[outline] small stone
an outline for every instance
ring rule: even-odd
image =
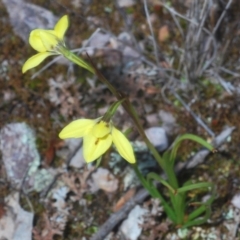
[[[117,1],[119,6],[120,7],[130,7],[135,4],[135,0],[119,0]]]
[[[231,202],[236,208],[240,209],[240,193],[237,194],[232,198]]]
[[[147,215],[147,210],[143,208],[142,208],[138,205],[136,205],[129,214],[128,218],[123,222],[120,228],[120,231],[125,235],[126,239],[133,240],[137,240],[140,235],[142,231],[141,225],[142,225],[144,221],[143,217],[146,213]]]
[[[165,150],[168,146],[168,140],[166,132],[162,127],[153,127],[146,129],[145,132],[148,138],[153,145],[160,151],[161,151]]]
[[[101,189],[106,192],[110,193],[115,192],[118,188],[118,180],[114,175],[110,173],[108,169],[105,169],[100,167],[100,168],[96,169],[98,170],[92,174],[92,181],[88,181],[88,183],[91,187],[91,191],[94,192],[99,191],[97,190]]]
[[[37,169],[40,163],[40,157],[36,147],[35,140],[36,140],[35,135],[31,128],[27,124],[23,123],[11,123],[4,126],[0,131],[0,150],[2,153],[2,157],[9,181],[17,188],[20,187],[24,177],[26,176],[26,173],[34,173]],[[24,184],[27,187],[29,187],[28,179],[26,179]]]

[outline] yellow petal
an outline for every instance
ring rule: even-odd
[[[39,34],[42,41],[42,43],[48,52],[49,51],[55,51],[55,47],[57,46],[60,41],[60,39],[55,35],[55,31],[49,30],[41,30],[43,31],[39,31]]]
[[[65,33],[69,25],[69,20],[67,15],[64,15],[57,23],[54,28],[55,33],[60,40],[63,40]]]
[[[72,138],[80,138],[86,135],[93,127],[96,123],[96,120],[84,119],[80,119],[73,121],[65,127],[62,130],[59,134],[59,136],[61,139]]]
[[[33,48],[37,51],[40,52],[44,52],[48,51],[48,50],[44,44],[43,43],[42,39],[41,32],[47,32],[49,34],[54,34],[56,33],[52,30],[36,29],[32,31],[31,31],[29,39],[29,42],[32,47]]]
[[[122,132],[117,129],[114,126],[112,130],[112,135],[113,143],[115,144],[116,148],[121,156],[130,163],[135,163],[136,161],[133,150],[132,146],[129,141]]]
[[[108,134],[109,134],[111,130],[110,127],[109,123],[102,121],[98,122],[97,122],[95,126],[94,126],[92,130],[92,134],[97,138],[102,138]]]
[[[40,53],[39,53],[33,56],[27,60],[24,64],[22,68],[22,73],[24,73],[28,70],[37,66],[46,58],[51,55],[55,55],[55,53],[47,52],[42,52]]]
[[[87,134],[83,139],[83,154],[84,158],[88,163],[93,161],[97,159],[108,150],[112,143],[112,137],[110,134],[103,138],[97,138],[92,135],[93,134]]]

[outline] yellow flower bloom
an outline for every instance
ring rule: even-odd
[[[30,35],[29,40],[30,45],[37,51],[39,52],[39,53],[33,56],[26,61],[23,66],[22,71],[24,73],[28,70],[35,67],[41,63],[44,59],[48,57],[48,56],[62,54],[58,51],[58,47],[65,47],[64,38],[64,36],[69,24],[68,16],[66,15],[65,15],[57,22],[53,30],[36,29],[32,31],[31,31]]]
[[[115,128],[112,123],[108,123],[99,118],[95,120],[86,119],[82,119],[76,120],[67,125],[60,133],[59,136],[61,139],[72,138],[79,138],[83,137],[83,154],[85,159],[88,163],[93,161],[97,159],[108,150],[110,146],[114,143],[120,155],[126,160],[130,163],[134,163],[136,162],[133,150],[131,145],[129,141],[122,132]]]

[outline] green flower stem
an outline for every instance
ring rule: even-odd
[[[155,147],[152,144],[147,137],[143,128],[141,124],[138,116],[135,110],[129,100],[130,99],[126,99],[126,101],[121,105],[123,105],[125,109],[132,118],[141,136],[149,149],[160,166],[166,174],[169,182],[172,187],[176,189],[178,188],[178,183],[174,169],[172,165],[164,160],[159,154]]]
[[[172,188],[172,186],[158,175],[158,174],[152,172],[147,175],[147,179],[149,183],[151,183],[153,179],[154,180],[159,182],[169,189],[169,192],[171,201],[176,217],[176,224],[180,224],[182,223],[184,219],[185,205],[185,197],[186,195],[182,193],[178,194],[178,188],[177,190]]]
[[[139,118],[135,110],[127,97],[125,101],[123,101],[122,105],[126,111],[132,118],[137,128],[139,133],[142,137],[144,141],[161,167],[167,175],[170,184],[173,188],[177,188],[178,186],[176,175],[174,171],[173,166],[170,166],[172,165],[164,162],[164,161],[159,154],[156,149],[152,144],[147,137],[141,124],[140,123]],[[81,59],[76,55],[65,48],[61,48],[61,52],[66,58],[80,66],[85,68],[91,72],[96,74],[99,78],[109,89],[112,93],[119,100],[121,100],[126,97],[123,94],[116,90],[114,86],[108,81],[96,67],[90,57],[89,58],[90,61],[93,67],[90,67],[86,62]]]
[[[173,195],[177,193],[177,190],[173,189],[171,185],[166,181],[163,179],[157,174],[153,172],[150,172],[147,176],[147,180],[148,182],[154,180],[159,182],[163,185],[169,189],[169,190]]]
[[[92,73],[94,74],[95,72],[93,68],[86,62],[75,54],[70,51],[70,50],[66,48],[61,46],[62,47],[59,47],[58,51],[66,58],[70,61],[86,69]]]
[[[179,194],[171,196],[171,199],[172,203],[174,202],[173,206],[174,210],[176,213],[177,218],[176,223],[178,224],[182,224],[184,220],[185,208],[185,203],[186,205],[185,198],[184,194]],[[170,194],[172,195],[171,192]]]
[[[207,142],[203,139],[195,135],[191,134],[185,134],[179,137],[175,140],[174,145],[172,149],[171,153],[169,157],[169,160],[172,165],[174,165],[176,159],[176,155],[179,147],[182,141],[185,140],[189,140],[194,141],[198,143],[206,148],[210,151],[214,151],[214,150],[213,146],[209,143]]]
[[[110,111],[104,116],[107,118],[116,110],[117,106],[121,103],[125,110],[131,117],[139,133],[156,160],[167,176],[167,181],[157,177],[153,174],[146,180],[139,170],[137,164],[132,164],[136,174],[144,188],[148,190],[151,196],[160,200],[169,218],[175,223],[179,225],[183,225],[184,227],[199,223],[205,222],[207,217],[209,217],[209,210],[207,205],[203,205],[189,215],[187,221],[184,220],[184,216],[186,205],[186,192],[198,188],[209,187],[208,183],[195,184],[191,185],[187,184],[180,188],[178,182],[174,168],[174,163],[177,150],[181,141],[187,139],[195,140],[206,147],[212,150],[210,144],[205,143],[203,140],[193,135],[186,135],[178,139],[170,153],[167,152],[161,157],[156,149],[148,139],[140,122],[139,117],[129,100],[124,94],[116,90],[114,86],[107,80],[97,68],[91,59],[88,55],[91,65],[90,65],[73,53],[64,47],[60,49],[62,54],[71,61],[97,75],[100,81],[107,86],[112,93],[119,101],[112,106]],[[166,186],[169,190],[171,205],[169,204],[159,192],[152,180],[156,180],[159,181]],[[206,216],[201,219],[194,219],[204,212],[206,212]],[[213,201],[214,197],[213,197],[208,201],[208,205]]]
[[[204,189],[204,188],[208,188],[212,187],[212,184],[208,182],[200,182],[202,183],[190,184],[189,185],[179,188],[178,190],[177,188],[177,193],[188,192],[186,191],[194,190],[199,188]]]
[[[125,98],[121,100],[117,100],[119,101],[113,103],[108,109],[106,113],[104,115],[102,119],[103,121],[108,122],[109,122],[115,113],[118,108],[126,99]]]
[[[185,222],[182,226],[182,228],[188,228],[194,226],[200,225],[206,222],[208,222],[206,221],[210,218],[211,212],[211,211],[210,207],[207,207],[203,210],[205,210],[205,215],[204,217],[195,219],[190,221],[189,219],[186,223]]]
[[[204,203],[200,203],[201,206],[190,214],[189,214],[188,218],[190,222],[192,220],[194,219],[200,215],[205,211],[210,208],[210,206],[214,200],[216,196],[216,189],[213,184],[209,183],[211,186],[212,194],[211,192],[211,197]]]
[[[163,206],[165,211],[166,211],[167,215],[172,222],[176,223],[177,219],[177,217],[175,213],[159,192],[158,190],[151,181],[147,181],[140,172],[136,163],[134,164],[132,164],[132,166],[137,176],[144,188],[148,190],[150,195],[154,198],[158,198],[161,202]]]

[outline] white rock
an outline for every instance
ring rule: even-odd
[[[129,7],[135,4],[135,0],[118,0],[118,3],[119,7]]]
[[[65,140],[65,145],[67,148],[68,149],[64,148],[62,149],[57,151],[57,156],[67,159],[70,156],[72,156],[71,160],[69,165],[76,168],[82,168],[86,163],[83,156],[82,142],[82,138],[71,138]]]
[[[231,202],[235,207],[240,209],[240,193],[236,194],[232,199]]]
[[[160,151],[165,150],[168,146],[168,139],[166,133],[166,132],[163,128],[159,127],[152,127],[147,129],[146,128],[145,132],[147,136],[150,141],[154,146],[159,148]]]
[[[22,209],[20,205],[19,204],[19,193],[18,193],[11,195],[6,198],[5,201],[7,203],[5,209],[6,209],[6,213],[1,217],[0,222],[0,239],[5,239],[18,240],[22,239],[27,240],[31,240],[32,238],[32,230],[33,218],[33,214]]]
[[[98,170],[92,174],[92,181],[88,181],[88,183],[91,187],[91,191],[94,192],[95,192],[100,189],[101,189],[109,193],[114,192],[118,189],[118,179],[116,179],[114,175],[110,173],[108,169],[105,169],[100,167],[100,168],[96,169]]]
[[[5,168],[7,173],[8,179],[16,188],[23,187],[25,188],[25,191],[31,191],[33,187],[33,189],[40,192],[47,186],[49,185],[56,174],[56,170],[50,168],[48,169],[38,169],[40,162],[40,157],[35,143],[36,139],[34,132],[26,123],[11,123],[4,126],[0,131],[0,150],[2,153],[2,157]],[[25,183],[22,185],[23,178]]]
[[[83,148],[81,147],[72,158],[70,162],[70,166],[77,168],[82,168],[86,163],[83,156]]]
[[[10,21],[14,29],[15,33],[19,36],[26,42],[28,42],[29,34],[30,31],[37,28],[47,29],[49,28],[53,28],[58,18],[50,11],[49,10],[37,5],[30,3],[28,3],[22,0],[4,0],[2,1],[5,6],[6,7],[9,14]]]
[[[17,187],[21,185],[23,179],[29,170],[29,174],[34,173],[37,169],[40,163],[40,157],[36,147],[35,140],[36,140],[35,135],[31,128],[27,124],[23,123],[11,123],[4,126],[0,131],[0,151],[2,151],[2,157],[5,167],[9,181]],[[26,179],[26,183],[29,181]]]
[[[162,123],[162,126],[166,131],[168,135],[173,135],[177,133],[178,125],[176,122],[176,120],[172,113],[164,111],[165,110],[160,110],[158,114],[159,117]]]
[[[146,209],[142,208],[138,205],[136,205],[129,214],[128,218],[123,222],[120,228],[120,231],[125,235],[126,239],[131,240],[137,240],[140,235],[142,231],[141,224],[143,224],[144,221],[143,216],[148,212]]]
[[[160,110],[158,114],[160,118],[163,123],[174,124],[176,123],[176,119],[174,117],[172,113],[164,111],[165,110]]]

